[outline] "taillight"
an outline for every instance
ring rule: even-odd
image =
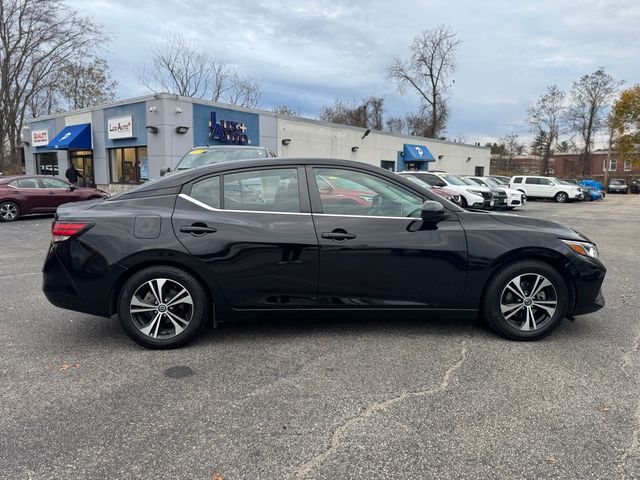
[[[73,223],[57,221],[52,222],[52,232],[53,242],[59,242],[64,241],[75,235],[79,234],[89,228],[93,224],[89,223]]]

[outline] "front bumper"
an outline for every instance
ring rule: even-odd
[[[598,260],[576,254],[567,267],[573,278],[575,289],[574,294],[575,300],[574,305],[568,315],[581,315],[595,312],[604,307],[605,301],[601,291],[601,287],[606,274],[606,269],[602,263]]]

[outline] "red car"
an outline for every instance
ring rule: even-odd
[[[99,189],[78,187],[60,179],[41,175],[32,175],[30,176],[16,176],[0,177],[0,222],[6,222],[13,221],[24,215],[42,213],[54,213],[60,204],[99,198],[107,198],[109,194]]]

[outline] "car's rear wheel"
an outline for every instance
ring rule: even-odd
[[[482,308],[483,315],[490,327],[499,334],[512,340],[537,340],[551,333],[566,314],[569,306],[569,295],[566,283],[562,275],[552,265],[536,260],[526,260],[513,263],[505,267],[495,274],[486,287]]]
[[[560,192],[556,194],[555,198],[556,202],[561,203],[566,203],[568,200],[568,195],[564,192]]]
[[[20,209],[19,205],[14,202],[10,201],[5,201],[0,204],[0,221],[5,222],[15,221],[19,218],[20,214]]]
[[[153,266],[140,271],[127,280],[120,293],[118,304],[119,320],[126,333],[137,343],[148,348],[157,349],[167,349],[182,346],[194,338],[204,327],[208,311],[207,297],[202,286],[193,276],[178,268],[167,266]]]

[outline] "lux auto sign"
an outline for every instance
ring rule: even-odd
[[[216,112],[212,111],[210,115],[209,128],[209,140],[213,141],[214,140],[225,143],[230,143],[243,145],[247,145],[251,143],[246,133],[247,128],[244,123],[237,122],[226,120],[217,121]]]

